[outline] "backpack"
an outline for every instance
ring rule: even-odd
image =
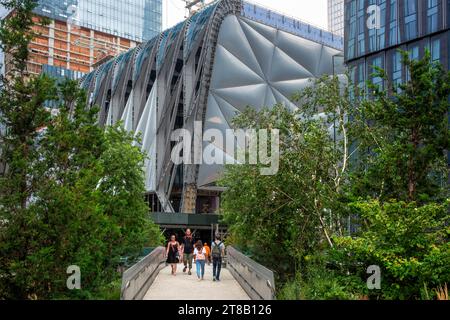
[[[215,258],[221,258],[222,251],[221,249],[221,245],[224,243],[220,242],[219,244],[216,244],[216,242],[213,242],[212,247],[212,257]]]

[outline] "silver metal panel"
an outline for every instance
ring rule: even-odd
[[[313,77],[313,75],[305,68],[290,57],[279,48],[275,48],[274,55],[271,62],[271,71],[268,76],[271,83],[274,82],[291,80],[292,79],[303,79]]]
[[[264,103],[266,90],[268,89],[268,85],[265,83],[260,84],[256,84],[230,88],[212,88],[213,93],[218,96],[222,98],[239,110],[244,111],[247,106],[258,108],[262,107]]]
[[[157,99],[156,92],[158,86],[154,85],[148,99],[141,118],[136,130],[136,135],[140,135],[142,140],[141,150],[146,153],[147,157],[144,164],[145,176],[145,184],[147,192],[154,192],[156,189],[156,159],[157,155],[156,148],[156,128],[157,124],[156,119]]]
[[[291,110],[295,110],[297,106],[291,101],[293,95],[311,84],[310,80],[325,74],[333,74],[333,55],[338,54],[337,50],[328,48],[323,45],[239,16],[231,15],[224,19],[219,33],[206,113],[205,130],[214,128],[220,130],[225,137],[225,131],[229,128],[236,113],[243,110],[248,106],[259,110],[264,107],[272,107],[277,103],[281,103]],[[219,178],[223,168],[217,165],[204,164],[199,167],[198,186],[202,188],[213,183]],[[203,148],[213,147],[219,150],[226,150],[224,146],[216,141],[211,147],[207,141]]]
[[[221,61],[215,67],[215,73],[219,74],[220,76],[213,77],[211,84],[211,88],[226,88],[239,87],[256,84],[261,84],[265,83],[265,80],[235,56],[228,51],[222,46],[218,45],[216,52],[216,61]]]
[[[249,67],[251,70],[263,78],[264,74],[252,49],[250,45],[246,39],[246,37],[241,27],[238,18],[233,15],[228,17],[223,21],[222,26],[221,41],[220,45],[236,57],[239,57],[238,60]],[[236,39],[242,40],[237,42]]]
[[[125,109],[121,118],[121,121],[123,121],[123,125],[125,130],[129,131],[133,131],[133,107],[134,109],[133,103],[133,99],[128,99]],[[133,92],[130,94],[133,95]]]
[[[177,128],[182,127],[193,132],[194,121],[203,121],[203,130],[216,129],[223,133],[232,125],[233,118],[249,106],[258,110],[280,103],[292,110],[297,108],[291,101],[292,95],[309,84],[309,80],[340,69],[340,59],[332,59],[336,55],[342,56],[342,52],[317,42],[303,38],[297,33],[285,28],[277,29],[271,18],[267,20],[242,15],[243,2],[239,0],[221,0],[167,32],[167,37],[160,35],[118,59],[110,61],[80,81],[88,91],[90,103],[97,103],[101,109],[99,121],[101,125],[108,125],[122,119],[127,130],[133,130],[142,135],[142,149],[150,157],[145,163],[146,187],[149,192],[156,192],[164,209],[169,212],[173,211],[170,203],[174,178],[178,170],[171,161],[170,135]],[[183,167],[183,180],[182,211],[185,203],[189,203],[190,211],[194,207],[197,188],[212,190],[223,169],[222,165],[187,165]],[[211,146],[211,151],[224,152],[224,144],[217,141]],[[131,94],[128,80],[133,80]],[[204,148],[208,148],[210,144],[205,142]],[[228,158],[232,154],[222,154]]]

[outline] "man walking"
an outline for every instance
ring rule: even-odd
[[[192,264],[194,248],[194,240],[190,229],[187,229],[183,238],[182,244],[181,244],[183,252],[183,259],[184,267],[183,272],[185,273],[188,267],[189,267],[188,275],[191,275]]]
[[[224,257],[225,253],[225,246],[221,240],[220,236],[216,234],[215,240],[212,244],[211,248],[211,252],[213,263],[213,281],[220,281],[220,275],[222,263],[222,258]]]

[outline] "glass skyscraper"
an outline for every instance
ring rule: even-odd
[[[364,89],[367,79],[383,88],[386,84],[382,78],[373,76],[377,67],[384,69],[391,84],[397,85],[408,80],[409,74],[402,64],[399,49],[408,52],[411,59],[420,59],[424,54],[426,49],[430,52],[432,61],[439,61],[446,70],[450,70],[450,0],[345,0],[345,59],[350,71],[352,81],[360,87]],[[375,4],[379,15],[379,25],[370,29],[367,21],[370,17],[367,9]],[[448,159],[450,167],[450,152]]]
[[[328,23],[329,31],[333,33],[343,37],[344,35],[344,0],[328,0]]]
[[[139,42],[149,40],[160,33],[162,28],[162,0],[39,0],[39,4],[35,10],[37,14],[57,20],[68,21],[72,24]]]
[[[345,0],[345,59],[350,70],[354,82],[363,86],[366,80],[371,80],[383,85],[382,79],[370,78],[376,66],[386,70],[391,81],[397,84],[406,80],[408,76],[401,64],[401,57],[398,49],[409,51],[411,58],[417,59],[423,56],[426,49],[430,51],[433,60],[441,62],[445,68],[450,69],[449,45],[450,41],[450,0]],[[375,12],[379,12],[378,25],[370,29],[367,22]],[[377,5],[377,10],[368,12],[369,6]]]

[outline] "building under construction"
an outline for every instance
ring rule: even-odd
[[[170,137],[174,130],[182,128],[192,131],[195,122],[202,122],[203,131],[214,128],[223,132],[229,127],[234,116],[248,106],[258,109],[281,103],[292,109],[297,108],[290,99],[294,93],[308,85],[309,80],[328,74],[339,73],[343,71],[342,38],[282,14],[268,10],[260,6],[238,0],[221,0],[208,5],[184,21],[131,50],[105,63],[81,80],[81,86],[88,91],[90,105],[100,105],[100,124],[110,125],[122,120],[126,129],[142,136],[142,148],[149,156],[145,164],[147,196],[152,212],[185,213],[214,213],[219,210],[221,189],[216,183],[224,167],[217,165],[174,164],[170,158],[174,143]],[[226,149],[220,142],[204,142],[204,147],[211,145],[217,153],[224,154]]]
[[[108,60],[136,46],[144,41],[149,40],[159,34],[162,28],[162,0],[133,0],[129,1],[73,0],[62,1],[58,0],[39,0],[37,6],[34,10],[35,15],[33,31],[38,34],[32,41],[29,47],[30,51],[28,65],[28,70],[32,74],[48,73],[53,76],[77,79],[90,72],[103,62]],[[40,26],[41,17],[50,18],[50,24],[46,26]],[[8,56],[5,56],[5,72],[8,73],[9,69]],[[10,12],[6,19],[15,12]]]

